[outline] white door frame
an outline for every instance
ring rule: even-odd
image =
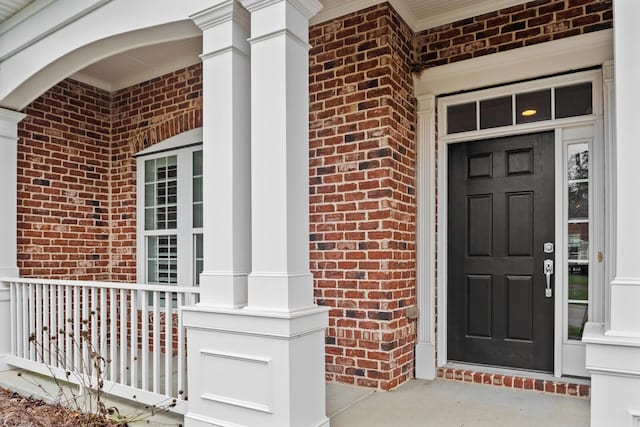
[[[613,57],[613,36],[612,29],[598,32],[541,44],[425,70],[422,74],[415,78],[415,88],[418,102],[417,151],[417,233],[416,237],[417,257],[417,298],[420,315],[418,323],[418,339],[416,345],[416,378],[435,379],[437,368],[447,363],[446,342],[446,237],[446,202],[446,151],[438,147],[436,128],[436,96],[448,93],[506,84],[603,64]],[[586,122],[583,117],[560,120],[542,125],[534,123],[507,129],[508,134],[537,132]],[[482,132],[482,136],[465,134],[466,140],[486,138],[505,135],[505,129]],[[560,342],[556,339],[556,355],[560,354]],[[559,376],[561,363],[556,363],[555,374]],[[436,323],[436,290],[437,294],[438,318]],[[457,139],[452,136],[447,142],[453,143]],[[593,122],[596,118],[594,114],[589,120]],[[556,318],[560,315],[556,306]],[[441,231],[439,240],[436,230]]]

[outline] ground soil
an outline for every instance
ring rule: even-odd
[[[60,405],[56,405],[48,404],[41,400],[30,397],[26,397],[6,389],[0,388],[0,426],[41,427],[64,427],[69,426],[106,427],[117,426],[119,424],[92,414],[85,414],[74,411]]]

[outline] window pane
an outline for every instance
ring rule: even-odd
[[[147,236],[147,276],[146,280],[148,283],[163,284],[177,284],[177,236],[173,235],[167,235],[163,236]]]
[[[568,255],[570,260],[588,260],[589,240],[589,225],[588,221],[583,223],[572,223],[568,224]]]
[[[569,183],[568,188],[568,213],[569,219],[583,219],[588,218],[588,183],[584,182],[578,182],[576,183]]]
[[[589,266],[584,264],[580,265],[574,264],[569,264],[568,270],[569,274],[569,300],[588,300],[588,284]]]
[[[447,133],[450,134],[474,130],[477,130],[476,121],[476,102],[450,106],[447,109]]]
[[[193,154],[193,192],[192,197],[193,213],[192,220],[194,228],[198,228],[203,227],[203,188],[202,151],[195,151]]]
[[[203,234],[194,234],[195,244],[195,285],[198,286],[200,285],[200,275],[203,270]]]
[[[177,156],[171,156],[145,161],[145,181],[147,182],[144,187],[145,213],[145,230],[168,229],[173,229],[177,228]]]
[[[193,154],[193,172],[194,176],[202,175],[203,171],[203,152],[204,151],[200,150],[198,151],[194,151]]]
[[[549,89],[526,93],[516,95],[516,120],[517,124],[533,122],[551,119],[551,90]]]
[[[154,160],[149,160],[145,161],[145,181],[146,183],[155,181],[154,180],[155,172],[155,160],[153,159]]]
[[[580,143],[578,144],[572,144],[568,146],[568,179],[572,180],[587,179],[589,167],[588,144],[586,143]]]
[[[484,129],[512,125],[512,99],[511,95],[506,97],[503,97],[480,101],[480,128]]]
[[[588,304],[569,303],[568,306],[568,335],[569,339],[573,339],[580,340],[583,332],[584,326],[588,319]]]
[[[592,82],[575,85],[555,88],[555,118],[561,118],[592,114]]]

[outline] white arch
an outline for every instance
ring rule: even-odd
[[[78,13],[75,0],[60,0],[41,12],[46,13],[48,18],[58,22],[60,27],[45,27],[39,32],[34,32],[28,21],[13,28],[0,36],[0,44],[3,52],[9,52],[0,64],[0,106],[11,109],[20,110],[42,93],[61,80],[92,63],[123,51],[148,45],[198,36],[201,32],[190,19],[193,14],[218,4],[223,0],[192,0],[186,1],[164,0],[118,0],[102,1],[100,6],[85,7],[85,13]]]

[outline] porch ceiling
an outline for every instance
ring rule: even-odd
[[[70,77],[109,91],[117,90],[199,62],[199,55],[201,51],[201,38],[193,38],[134,49],[102,60],[91,65]],[[522,0],[388,0],[416,32],[454,21],[527,2]],[[54,0],[0,0],[0,34],[11,29],[14,25],[27,19],[32,15],[50,5]],[[324,7],[319,14],[312,19],[311,24],[323,22],[386,1],[384,0],[320,0]]]

